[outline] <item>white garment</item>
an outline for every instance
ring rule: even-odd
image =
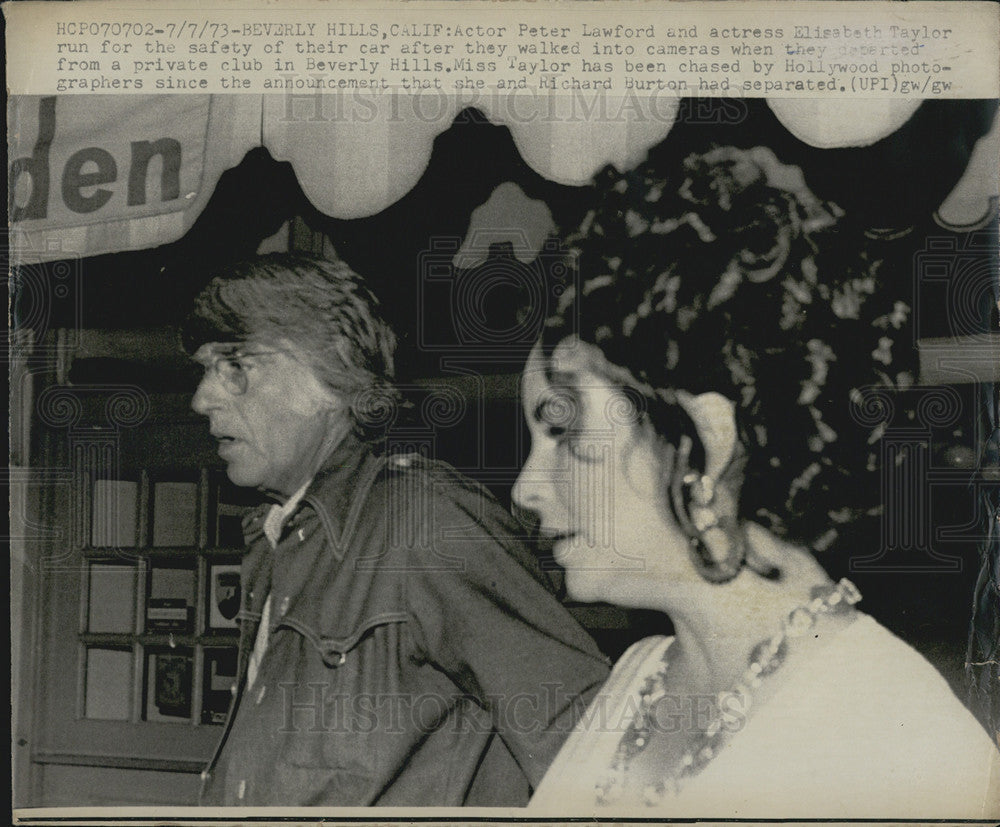
[[[272,550],[276,548],[284,522],[297,506],[307,490],[310,480],[297,490],[287,502],[281,505],[277,504],[272,505],[264,521],[263,530],[271,546]],[[271,594],[269,593],[265,601],[253,649],[248,663],[247,680],[247,687],[253,687],[260,664],[268,645],[270,632]]]
[[[865,614],[860,616],[818,650],[798,652],[772,697],[751,711],[747,720],[700,773],[683,781],[680,792],[651,808],[635,801],[597,805],[594,784],[607,777],[613,754],[636,709],[638,692],[646,676],[654,673],[673,639],[654,636],[629,648],[546,774],[529,806],[547,814],[598,816],[755,818],[994,818],[1000,814],[1000,752],[939,674],[921,655]]]

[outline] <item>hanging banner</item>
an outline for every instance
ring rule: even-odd
[[[211,196],[222,172],[238,163],[247,151],[260,143],[260,98],[256,96],[166,95],[132,96],[104,95],[94,98],[52,94],[48,96],[11,96],[8,102],[8,208],[12,247],[19,262],[99,254],[159,245],[178,239],[189,229]]]
[[[133,219],[186,209],[202,187],[208,132],[210,96],[131,96],[103,97],[99,107],[86,97],[54,96],[12,98],[9,104],[10,139],[9,198],[10,222],[15,225],[41,221],[54,228],[104,221],[109,216]]]

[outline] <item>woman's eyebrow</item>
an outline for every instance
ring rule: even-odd
[[[550,386],[564,390],[576,396],[575,388],[579,386],[579,377],[575,372],[566,370],[553,369],[546,372],[546,378]]]

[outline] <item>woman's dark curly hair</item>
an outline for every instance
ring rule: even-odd
[[[571,335],[600,348],[609,363],[625,368],[636,383],[628,391],[640,394],[645,418],[662,438],[675,443],[680,429],[697,438],[674,393],[718,391],[734,402],[739,439],[745,451],[744,483],[740,493],[740,518],[759,522],[780,536],[822,550],[831,546],[843,526],[881,513],[880,408],[888,391],[912,384],[916,364],[908,305],[880,291],[879,261],[868,256],[862,231],[851,227],[840,209],[810,193],[799,169],[780,164],[770,150],[723,147],[689,157],[669,176],[647,164],[625,174],[608,167],[594,181],[595,206],[565,241],[575,257],[580,283],[563,294],[557,313],[547,321],[542,348],[549,356],[559,343]]]

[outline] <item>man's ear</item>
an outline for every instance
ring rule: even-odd
[[[705,450],[705,474],[714,481],[718,481],[733,457],[737,439],[734,403],[726,397],[716,392],[706,392],[696,396],[684,391],[677,391],[677,398],[694,423]]]

